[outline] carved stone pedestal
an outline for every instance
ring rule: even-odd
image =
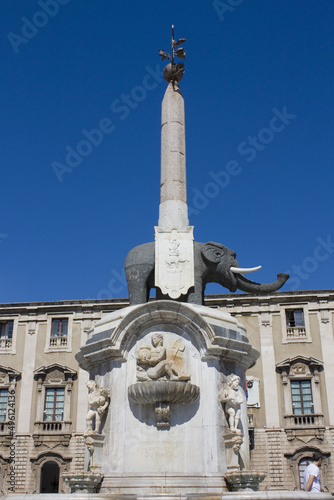
[[[89,472],[100,472],[102,466],[103,460],[103,447],[105,436],[100,434],[97,434],[93,432],[86,431],[85,436],[85,443],[90,455],[89,466]]]
[[[82,472],[76,473],[67,473],[62,476],[64,481],[68,484],[71,489],[71,493],[98,493],[102,482],[103,476],[101,473],[95,472]]]
[[[101,423],[101,432],[105,437],[101,449],[102,459],[98,458],[99,443],[87,443],[94,448],[93,465],[101,465],[102,482],[100,495],[135,495],[139,497],[185,498],[189,495],[201,494],[221,496],[226,493],[225,473],[240,467],[249,468],[248,423],[244,384],[246,370],[254,364],[259,354],[248,341],[245,328],[233,317],[224,311],[197,305],[167,300],[158,300],[125,308],[105,316],[97,323],[77,355],[80,366],[90,372],[90,376],[99,386],[110,390],[110,403]],[[232,432],[228,402],[232,405],[236,391],[243,396],[237,403],[233,426],[244,433]],[[224,398],[223,407],[221,391],[231,378],[232,373],[239,379]],[[87,438],[97,439],[93,434]]]
[[[251,491],[258,491],[260,483],[265,479],[266,475],[265,471],[259,471],[243,470],[241,471],[228,471],[224,476],[225,479],[230,491],[238,491],[242,490]]]
[[[239,458],[239,454],[240,448],[243,442],[243,434],[234,432],[229,432],[223,435],[225,444],[226,460],[228,470],[240,470]]]

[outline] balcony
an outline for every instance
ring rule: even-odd
[[[56,336],[54,337],[50,337],[50,348],[56,348],[54,349],[60,348],[67,347],[67,337],[63,336],[64,337]]]
[[[41,431],[45,432],[60,431],[65,430],[65,432],[68,431],[70,432],[70,425],[66,422],[52,421],[48,421],[50,422],[40,422],[39,426]]]
[[[303,436],[310,438],[310,439],[315,438],[322,440],[324,439],[325,426],[324,423],[324,416],[321,414],[303,414],[299,415],[284,415],[284,425],[288,440],[292,440],[296,438],[300,438]]]
[[[69,444],[72,432],[71,431],[71,421],[35,421],[34,426],[34,430],[33,437],[35,446],[39,446],[44,443],[48,443],[52,442],[56,443],[60,443],[64,446],[68,446]]]
[[[302,339],[307,337],[306,333],[306,329],[305,326],[287,326],[287,331],[286,333],[287,339],[292,339],[296,338],[298,339]]]

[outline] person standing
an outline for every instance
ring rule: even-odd
[[[321,492],[320,483],[320,468],[322,461],[322,456],[318,453],[314,453],[312,457],[312,463],[305,468],[304,477],[304,490],[311,492]]]

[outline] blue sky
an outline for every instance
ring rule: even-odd
[[[175,37],[186,37],[186,70],[180,87],[185,98],[188,200],[196,241],[218,241],[235,250],[240,266],[264,266],[252,279],[262,282],[274,281],[277,273],[290,271],[291,278],[283,290],[333,289],[334,251],[333,205],[334,56],[334,4],[332,0],[253,0],[144,2],[99,0],[48,0],[32,1],[4,0],[1,4],[1,91],[2,109],[1,132],[0,302],[46,301],[128,296],[122,268],[127,252],[136,245],[153,240],[158,219],[160,162],[160,109],[166,83],[161,77],[162,64],[157,49],[169,50],[171,25],[175,23]],[[209,285],[207,293],[227,293],[221,286]]]

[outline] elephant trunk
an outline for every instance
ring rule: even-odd
[[[285,283],[289,277],[289,275],[284,273],[277,273],[277,279],[275,282],[268,284],[260,284],[247,279],[246,277],[241,274],[235,275],[237,283],[237,288],[243,291],[248,293],[261,294],[269,294],[274,292],[281,288]]]

